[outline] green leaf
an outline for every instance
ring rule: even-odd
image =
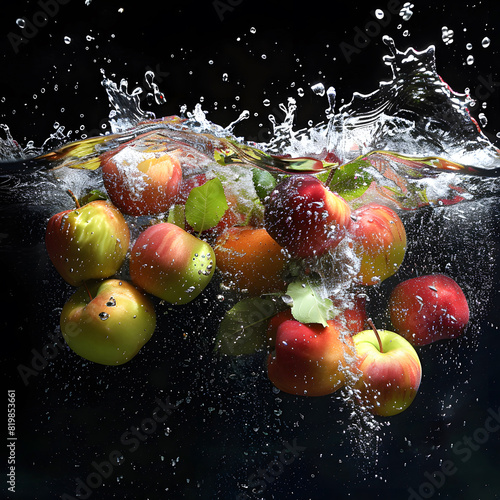
[[[307,278],[289,283],[286,294],[293,299],[292,314],[295,319],[303,323],[319,323],[326,327],[327,325],[327,320],[331,319],[333,310],[333,303],[329,298],[320,296],[325,286],[319,281],[315,281]]]
[[[201,186],[192,189],[187,199],[185,206],[185,217],[188,224],[195,230],[201,232],[211,228],[218,224],[218,223],[228,208],[227,202],[222,184],[218,177],[208,181]]]
[[[252,178],[255,190],[260,200],[263,201],[272,192],[276,185],[276,180],[272,174],[265,170],[259,169],[254,169],[253,172]]]
[[[329,186],[331,190],[337,193],[346,200],[350,201],[360,197],[369,187],[373,178],[365,169],[371,166],[370,162],[366,160],[357,159],[336,169]],[[322,174],[320,180],[326,181],[328,175]]]
[[[246,354],[252,354],[261,349],[265,348],[267,344],[267,328],[269,319],[279,312],[279,307],[273,299],[255,297],[245,299],[239,302],[227,312],[220,324],[216,339],[216,350],[225,355],[236,356]]]
[[[80,198],[79,203],[82,206],[96,200],[107,200],[108,198],[106,194],[101,191],[97,189],[95,189],[88,192],[82,197]]]
[[[185,206],[182,204],[176,204],[170,208],[168,215],[167,222],[171,223],[185,230]]]

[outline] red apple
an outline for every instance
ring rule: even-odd
[[[130,235],[128,227],[121,213],[110,202],[98,200],[78,208],[61,212],[52,216],[47,225],[45,239],[46,246],[49,257],[60,274],[67,282],[74,286],[78,286],[88,279],[106,278],[115,274],[120,268],[124,260],[129,247]]]
[[[403,261],[406,250],[406,233],[402,222],[398,215],[391,209],[385,206],[372,203],[363,206],[353,212],[353,221],[350,226],[349,231],[353,241],[353,247],[356,254],[360,259],[360,269],[356,279],[363,285],[370,285],[377,284],[396,273]]]
[[[345,373],[349,368],[350,358],[354,357],[353,343],[350,336],[345,336],[332,320],[325,328],[320,324],[304,324],[294,320],[288,320],[281,323],[277,331],[275,351],[268,358],[268,376],[272,383],[280,390],[294,395],[319,396],[333,393],[345,383],[346,377]]]
[[[294,175],[279,183],[271,193],[265,205],[264,225],[269,234],[283,247],[289,251],[292,256],[301,258],[321,255],[337,246],[344,236],[350,221],[351,210],[345,200],[325,187],[317,178],[311,175]]]
[[[156,317],[154,307],[149,298],[126,281],[111,279],[110,280],[89,282],[88,286],[81,286],[72,296],[64,306],[61,315],[60,323],[63,336],[70,348],[84,358],[97,363],[108,365],[119,365],[128,361],[136,355],[141,348],[151,337],[154,331],[156,323]]]
[[[112,201],[123,213],[136,216],[157,214],[167,211],[175,200],[182,177],[182,169],[178,159],[168,154],[147,158],[143,155],[133,154],[129,150],[125,150],[104,161],[102,167],[102,174],[105,187]]]
[[[272,317],[269,321],[267,329],[267,339],[268,345],[271,350],[275,349],[277,333],[278,329],[282,323],[288,320],[294,320],[290,307],[278,313]]]
[[[467,300],[461,288],[453,279],[441,274],[434,274],[409,279],[397,285],[392,292],[389,301],[389,312],[391,321],[395,331],[404,337],[413,345],[422,346],[438,340],[458,337],[462,334],[469,320],[469,309]]]
[[[146,291],[173,304],[186,304],[198,296],[210,281],[215,271],[216,263],[214,251],[208,244],[175,225],[170,223],[161,223],[150,227],[140,234],[132,249],[129,268],[132,281]]]
[[[331,297],[334,307],[340,311],[334,319],[334,321],[340,324],[342,328],[344,328],[352,335],[368,327],[366,308],[366,299],[362,296],[357,296],[346,308],[344,305],[344,301],[335,297]]]
[[[377,332],[373,330],[365,330],[352,337],[356,351],[356,365],[361,374],[354,387],[359,403],[375,415],[388,416],[400,413],[410,405],[416,396],[421,380],[422,373],[420,361],[417,353],[410,343],[399,335],[393,332],[382,330]]]

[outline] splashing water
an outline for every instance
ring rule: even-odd
[[[325,117],[312,117],[313,123],[308,129],[294,130],[294,121],[298,105],[294,97],[278,105],[284,116],[280,122],[273,114],[268,115],[273,130],[269,141],[254,144],[267,153],[296,157],[335,158],[344,163],[375,150],[389,150],[415,156],[441,156],[456,162],[492,170],[500,166],[499,150],[489,141],[467,111],[472,101],[469,95],[455,92],[436,73],[434,45],[420,51],[410,48],[403,52],[396,48],[392,39],[384,36],[384,41],[391,53],[383,59],[391,71],[391,78],[369,94],[354,93],[350,102],[336,110],[337,97],[335,88],[321,83],[312,85],[311,92],[326,99]],[[159,122],[154,114],[142,109],[144,101],[165,102],[165,97],[154,81],[154,73],[149,71],[144,79],[148,89],[136,88],[130,92],[126,79],[117,84],[103,74],[102,84],[112,109],[109,115],[109,128],[113,136],[134,138],[133,128]],[[200,102],[191,112],[184,108],[179,111],[184,120],[182,127],[200,134],[208,133],[221,138],[229,137],[243,143],[244,139],[234,136],[235,127],[250,116],[250,111],[244,110],[230,125],[222,126],[211,122]],[[12,137],[8,127],[3,125],[4,138],[0,139],[0,158],[10,161],[31,158],[50,151],[67,141],[63,127],[59,127],[39,149],[32,144],[22,147]],[[356,442],[362,455],[375,454],[380,440],[381,425],[367,413],[353,410],[350,416],[347,432]],[[70,186],[77,196],[88,187],[102,188],[100,181],[88,171],[70,171],[57,187],[59,191],[55,196],[46,180],[38,184],[36,196],[48,204],[63,206],[60,188]],[[491,277],[482,276],[481,292],[468,291],[476,294],[473,306],[478,314],[483,310],[492,286]],[[429,192],[440,191],[442,178],[429,176],[420,182],[427,184]],[[24,202],[33,195],[22,193],[29,185],[25,182],[16,186],[16,192]],[[400,15],[405,21],[411,17],[413,5],[406,2]],[[447,44],[453,42],[453,32],[443,27],[443,39]],[[337,279],[341,275],[349,282],[349,270],[335,270]],[[193,146],[203,158],[205,144],[201,141]],[[447,216],[440,212],[436,216],[436,224]],[[353,400],[353,394],[348,389],[344,399]],[[331,286],[341,289],[345,282],[336,282]],[[490,191],[499,190],[496,184]],[[106,320],[107,312],[100,318]],[[484,48],[490,43],[483,41]]]

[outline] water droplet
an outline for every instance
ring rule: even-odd
[[[254,34],[256,33],[256,29],[255,27],[251,27],[250,29],[250,33]]]
[[[267,55],[266,54],[262,54],[261,57],[263,60],[267,59]]]
[[[474,62],[474,57],[471,55],[469,55],[466,60],[466,61],[468,65],[472,65]]]
[[[26,20],[23,18],[18,18],[16,21],[17,26],[21,28],[24,28],[26,25]]]
[[[473,47],[471,43],[467,43],[466,45],[466,49],[469,50],[471,50]]]
[[[304,92],[303,88],[298,88],[297,91],[297,95],[298,93],[299,97],[303,97],[304,96]]]
[[[481,127],[486,127],[486,126],[488,122],[486,115],[483,113],[479,113],[478,117],[479,121]]]
[[[311,86],[311,90],[317,95],[320,96],[324,96],[325,94],[325,88],[323,84],[324,83],[318,83]]]
[[[71,38],[69,36],[65,36],[64,39],[64,43],[66,44],[70,44],[71,42]]]
[[[376,9],[375,12],[375,17],[378,19],[382,19],[384,18],[384,14],[383,10],[379,9]]]
[[[109,314],[105,312],[103,312],[99,313],[99,315],[100,319],[104,321],[108,319],[109,318]]]
[[[193,293],[196,289],[196,287],[194,286],[192,286],[186,289],[186,293]]]
[[[443,26],[442,29],[442,39],[445,44],[448,45],[452,43],[453,43],[453,39],[454,31],[450,29],[449,29],[445,26]]]
[[[226,73],[225,72],[222,76],[222,81],[227,82],[228,80],[228,74]]]
[[[270,106],[271,103],[269,99],[265,99],[263,102],[264,106]]]
[[[109,300],[106,304],[107,307],[112,307],[116,306],[116,300],[112,295]]]
[[[404,21],[408,21],[411,17],[413,15],[413,11],[412,10],[414,6],[415,5],[409,2],[406,2],[403,6],[399,13],[399,14],[402,18]]]
[[[481,44],[483,48],[487,48],[490,45],[491,41],[488,37],[484,37],[481,43]]]

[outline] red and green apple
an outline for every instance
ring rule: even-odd
[[[405,339],[396,333],[384,330],[378,330],[374,328],[357,333],[352,337],[356,351],[356,366],[361,375],[354,386],[357,400],[362,406],[375,415],[384,416],[391,416],[402,412],[412,403],[419,389],[422,373],[421,365],[418,355],[412,345]]]
[[[343,331],[332,321],[328,321],[326,328],[320,324],[304,324],[294,320],[286,320],[278,326],[276,337],[275,351],[268,356],[268,377],[275,386],[282,391],[293,395],[310,396],[320,396],[330,394],[334,392],[344,385],[350,361],[354,355],[353,341],[349,335],[344,335]]]
[[[173,304],[185,304],[196,298],[205,288],[212,278],[216,267],[215,253],[209,244],[171,223],[159,223],[148,228],[139,235],[132,249],[129,266],[130,275],[133,282],[147,292]]]
[[[117,208],[107,201],[97,200],[80,207],[58,213],[51,217],[47,225],[45,239],[46,247],[49,257],[59,273],[68,283],[74,286],[80,286],[85,280],[106,278],[114,275],[120,268],[124,261],[128,250],[130,239],[129,229],[123,216]]]

